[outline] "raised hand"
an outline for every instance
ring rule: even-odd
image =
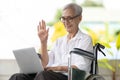
[[[47,43],[48,37],[48,35],[49,29],[46,29],[46,24],[44,20],[43,20],[40,22],[39,23],[37,30],[38,28],[38,36],[42,44],[43,43]]]

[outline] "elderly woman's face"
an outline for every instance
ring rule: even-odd
[[[80,21],[81,20],[79,15],[76,15],[74,10],[70,9],[65,9],[63,12],[61,19],[61,20],[63,23],[67,31],[67,32],[71,33],[78,30],[78,26]]]

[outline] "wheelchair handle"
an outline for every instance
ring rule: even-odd
[[[101,49],[101,48],[104,49],[105,47],[105,46],[99,43],[97,43],[94,47],[96,53],[98,49],[105,57],[106,55]]]
[[[98,47],[104,49],[105,47],[105,46],[99,43],[96,43],[100,46]]]
[[[96,59],[97,60],[93,61],[92,65],[93,67],[92,74],[97,74],[98,72],[98,64],[97,59],[98,55],[97,57],[98,54],[97,54],[99,50],[105,57],[106,55],[105,54],[101,49],[101,48],[104,49],[106,47],[104,46],[99,43],[97,43],[94,47],[93,51],[94,55],[94,56]]]

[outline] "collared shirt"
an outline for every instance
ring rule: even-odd
[[[49,53],[49,62],[47,66],[68,66],[68,57],[71,50],[73,50],[73,48],[78,48],[88,51],[92,52],[93,50],[92,40],[91,37],[84,33],[79,30],[78,30],[77,34],[73,38],[68,41],[70,42],[67,42],[67,35],[58,39],[55,44],[54,46]],[[91,65],[90,67],[91,63],[91,60],[88,59],[82,56],[76,54],[72,54],[71,65],[73,65],[77,66],[78,69],[83,70],[89,72]]]

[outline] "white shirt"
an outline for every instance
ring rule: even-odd
[[[49,62],[47,66],[68,66],[68,59],[69,53],[72,49],[73,51],[73,48],[78,48],[89,51],[93,51],[93,48],[92,41],[91,37],[84,33],[82,33],[79,29],[78,31],[74,38],[72,38],[68,43],[67,40],[67,35],[58,39],[55,44],[51,51],[50,50],[49,57]],[[89,72],[91,65],[90,67],[91,63],[91,60],[87,59],[88,58],[85,58],[82,56],[76,54],[72,54],[71,66],[72,65],[74,65],[81,70],[83,70]]]

